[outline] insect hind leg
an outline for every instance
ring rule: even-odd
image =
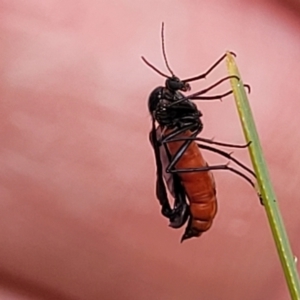
[[[163,167],[160,152],[160,148],[158,144],[157,135],[155,127],[153,121],[153,127],[149,137],[152,145],[154,149],[157,171],[156,184],[156,195],[159,202],[161,206],[161,211],[162,215],[169,219],[170,223],[169,226],[173,228],[178,228],[184,225],[188,218],[190,214],[188,205],[185,198],[185,193],[184,189],[181,184],[179,178],[176,174],[172,175],[173,185],[173,192],[175,200],[174,203],[174,208],[171,207],[168,197],[165,183],[163,173]],[[165,153],[166,155],[169,153]]]
[[[174,206],[172,209],[171,207],[166,190],[165,183],[162,176],[157,176],[156,189],[156,195],[161,205],[161,212],[164,217],[168,218],[170,222],[169,226],[173,228],[179,228],[183,226],[186,222],[190,214],[189,206],[186,201],[185,191],[181,184],[178,176],[175,174],[172,175],[173,181],[173,190],[174,202]]]
[[[231,167],[227,164],[222,164],[224,165],[217,165],[207,166],[195,168],[177,169],[171,169],[167,171],[170,173],[182,173],[199,172],[203,172],[213,170],[228,170],[240,176],[246,180],[254,189],[255,187],[255,185],[253,181],[246,175],[236,169]]]
[[[169,139],[164,143],[169,143],[182,140],[184,142],[175,154],[166,169],[166,173],[175,173],[179,174],[180,173],[199,172],[203,172],[211,170],[228,170],[238,175],[243,178],[255,189],[255,184],[248,176],[236,169],[231,167],[227,164],[211,166],[205,166],[193,168],[177,169],[175,167],[176,163],[178,162],[185,152],[191,143],[196,141],[198,132],[197,132],[192,133],[190,137],[186,138],[176,138],[176,134],[173,134],[173,139]],[[256,177],[254,172],[227,153],[218,149],[201,144],[196,143],[198,147],[206,149],[217,153],[221,155],[225,156],[233,161],[243,168],[253,176]]]

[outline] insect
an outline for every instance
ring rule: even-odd
[[[204,149],[215,152],[233,161],[255,177],[254,172],[233,157],[228,153],[206,144],[215,144],[223,146],[241,148],[249,145],[234,145],[212,141],[198,136],[203,127],[201,119],[202,114],[192,100],[216,100],[230,95],[232,91],[217,95],[209,96],[205,94],[230,78],[240,79],[236,76],[227,76],[207,88],[195,93],[185,96],[182,92],[190,91],[190,82],[203,79],[225,59],[226,53],[204,73],[197,76],[182,80],[175,76],[168,63],[164,43],[164,24],[162,23],[161,35],[163,56],[166,66],[171,76],[164,74],[142,56],[142,60],[151,68],[166,79],[165,86],[160,86],[154,89],[149,96],[148,107],[152,121],[152,127],[149,138],[154,151],[156,166],[156,195],[160,203],[162,215],[170,220],[169,226],[173,228],[179,228],[188,223],[180,242],[193,237],[198,237],[211,227],[217,211],[216,187],[214,178],[211,170],[229,170],[244,178],[254,187],[254,184],[250,178],[238,170],[229,166],[228,164],[209,166],[205,160],[200,149]],[[167,189],[174,199],[173,208],[169,202]],[[244,86],[250,89],[249,85]]]

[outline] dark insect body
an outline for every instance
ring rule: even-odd
[[[153,66],[143,56],[142,58],[145,63],[161,75],[167,78],[164,86],[156,87],[149,96],[148,108],[152,118],[152,129],[150,133],[150,140],[154,150],[157,170],[156,189],[156,195],[162,207],[161,211],[163,215],[169,219],[171,228],[181,228],[187,221],[187,226],[183,235],[181,241],[194,237],[198,237],[210,228],[217,211],[217,203],[215,183],[211,170],[229,170],[241,176],[254,186],[252,180],[241,172],[227,165],[208,166],[202,155],[200,148],[215,152],[228,158],[255,176],[253,172],[226,152],[202,143],[207,143],[239,148],[245,147],[249,145],[233,145],[221,143],[198,137],[203,127],[201,119],[202,114],[191,100],[211,100],[220,99],[232,93],[231,91],[218,95],[210,96],[204,95],[209,91],[223,82],[231,78],[240,79],[235,76],[225,77],[209,87],[191,95],[186,96],[182,93],[190,90],[189,82],[205,78],[226,56],[224,55],[206,72],[198,76],[182,80],[175,76],[168,64],[165,53],[163,30],[162,25],[162,41],[164,58],[168,69],[173,76],[167,76]],[[167,195],[167,188],[174,199],[174,204],[172,208]]]

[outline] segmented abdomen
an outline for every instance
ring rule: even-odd
[[[207,231],[211,226],[217,211],[217,204],[215,184],[214,178],[211,171],[194,171],[196,172],[178,173],[180,177],[190,203],[191,218],[190,219],[183,239],[200,236],[202,232]],[[207,166],[207,164],[203,157],[199,148],[193,140],[192,142],[183,154],[175,166],[175,169],[199,168]],[[167,145],[168,149],[172,157],[175,155],[184,142],[185,141],[169,142]],[[191,131],[187,131],[175,137],[177,138],[184,137],[190,137]]]

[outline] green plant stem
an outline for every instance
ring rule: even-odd
[[[249,148],[250,155],[254,170],[256,174],[259,192],[261,196],[276,246],[287,283],[292,300],[300,300],[300,284],[294,257],[292,253],[288,238],[277,202],[276,198],[269,176],[258,135],[245,89],[242,80],[238,80],[235,78],[231,78],[231,83],[235,98],[236,103],[244,134],[247,142],[251,141]],[[227,66],[230,75],[235,75],[241,78],[233,57],[230,53],[227,53]]]

